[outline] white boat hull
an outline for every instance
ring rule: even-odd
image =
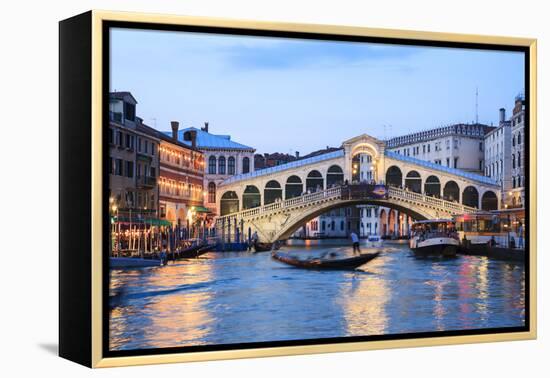
[[[416,254],[420,255],[433,256],[456,256],[457,251],[459,246],[459,241],[456,239],[448,237],[435,237],[422,240],[420,237],[415,237],[410,239],[409,246],[412,251]]]

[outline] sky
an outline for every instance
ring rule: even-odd
[[[476,117],[476,87],[478,92],[478,116],[481,123],[498,124],[498,110],[504,107],[510,116],[515,96],[524,90],[524,57],[522,53],[512,52],[291,39],[126,29],[111,29],[111,91],[130,91],[138,101],[136,113],[145,123],[162,131],[170,130],[170,120],[180,121],[180,127],[201,127],[207,121],[212,134],[231,135],[232,140],[256,148],[257,152],[307,153],[330,146],[337,147],[345,140],[364,133],[383,139],[455,123],[472,123]]]

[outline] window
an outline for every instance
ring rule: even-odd
[[[244,157],[243,160],[242,173],[249,173],[250,171],[250,159],[248,157]]]
[[[210,156],[209,159],[209,164],[208,173],[211,174],[216,174],[216,157],[214,156]]]
[[[150,143],[146,140],[145,139],[144,146],[144,152],[147,153],[148,153],[148,143]]]
[[[123,172],[123,160],[121,159],[116,159],[115,171],[115,175],[121,176]]]
[[[121,146],[123,146],[122,142],[123,144],[122,138],[123,140],[122,132],[119,130],[117,130],[116,135],[116,142],[117,146],[123,147]]]
[[[109,163],[108,172],[109,174],[113,174],[113,158],[109,157]]]
[[[114,131],[111,127],[109,130],[109,134],[108,138],[109,144],[113,144],[114,142]]]
[[[340,224],[340,230],[343,231],[344,231],[344,221],[341,221]]]
[[[326,222],[323,220],[322,222],[321,231],[325,231],[326,227]]]
[[[151,145],[151,154],[154,155],[155,155],[155,145],[153,142]],[[179,157],[178,158],[179,160]]]
[[[134,175],[134,165],[133,161],[126,161],[126,176],[130,178],[132,178]]]
[[[225,175],[226,173],[226,160],[224,156],[220,156],[218,159],[218,173],[222,175]]]
[[[521,166],[521,159],[520,161],[521,157],[519,152],[518,151],[517,160],[517,167],[520,168]]]
[[[430,143],[429,145],[428,143],[427,148],[428,153],[430,153]]]
[[[450,167],[450,158],[446,158],[446,161],[447,167]]]
[[[124,107],[125,119],[132,121],[136,120],[135,119],[135,105],[127,103],[124,103]]]
[[[235,173],[235,158],[233,157],[229,157],[228,160],[228,174],[230,175],[234,175]]]
[[[512,168],[514,168],[515,170],[516,166],[516,161],[515,156],[516,155],[512,154]]]
[[[421,146],[423,147],[423,153],[426,153],[426,145]]]
[[[516,179],[514,176],[512,181],[513,185],[513,188],[516,188]]]
[[[151,167],[150,170],[150,176],[154,178],[155,176],[156,178],[156,169],[155,167]]]
[[[216,186],[214,182],[210,182],[208,185],[208,202],[211,203],[215,203],[216,201]]]
[[[517,144],[520,145],[521,143],[521,132],[518,132],[517,139]]]

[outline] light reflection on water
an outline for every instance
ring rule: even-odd
[[[398,249],[383,254],[363,267],[363,271],[309,271],[286,266],[272,260],[268,253],[251,254],[243,253],[208,254],[205,259],[181,261],[167,267],[112,271],[110,294],[110,348],[114,350],[305,339],[335,337],[518,326],[524,325],[524,265],[471,256],[461,256],[455,259],[421,259],[414,257],[405,245],[392,245]],[[308,255],[330,250],[348,251],[348,247],[340,247],[331,241],[315,245],[286,247],[290,252],[299,255]]]

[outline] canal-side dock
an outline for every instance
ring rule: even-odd
[[[465,255],[484,256],[495,259],[519,262],[525,262],[525,249],[513,248],[502,247],[496,246],[490,246],[486,244],[473,244],[467,243],[466,245],[462,244],[459,248],[458,253]]]

